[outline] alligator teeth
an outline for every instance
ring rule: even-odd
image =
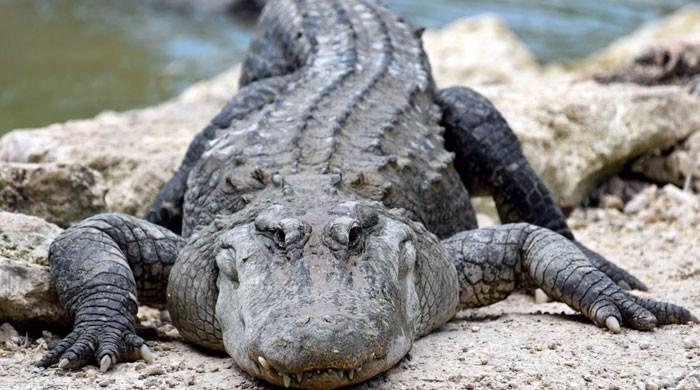
[[[345,372],[341,370],[337,370],[337,374],[341,380],[344,380],[345,378]]]
[[[354,370],[350,370],[348,373],[348,379],[352,381],[354,377],[354,372],[355,372]]]
[[[284,384],[284,385],[286,388],[290,387],[291,383],[291,379],[289,375],[283,373],[282,376]]]
[[[271,366],[267,360],[264,357],[260,356],[258,357],[258,361],[262,367],[269,370],[271,367]]]
[[[298,383],[301,383],[303,379],[303,374],[301,373],[296,373],[298,374],[294,374],[295,378]]]

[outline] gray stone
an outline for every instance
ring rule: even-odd
[[[38,216],[64,227],[100,212],[106,210],[105,197],[107,190],[101,174],[80,164],[60,164],[50,163],[46,164],[24,163],[0,163],[0,210],[3,210]]]
[[[500,86],[479,86],[475,88],[492,100],[508,121],[523,145],[523,150],[531,163],[563,204],[577,205],[588,192],[604,178],[621,170],[626,163],[640,156],[671,147],[700,128],[700,100],[688,95],[682,88],[673,86],[655,87],[645,87],[627,84],[620,84],[610,87],[591,82],[567,82],[541,79],[541,83]]]
[[[642,210],[648,207],[650,203],[649,197],[644,193],[639,193],[626,204],[623,210],[625,214],[632,214],[637,213]]]
[[[48,249],[51,241],[63,230],[57,226],[39,218],[16,213],[4,212],[0,211],[0,257],[20,262],[48,266]]]
[[[3,323],[0,326],[0,344],[6,344],[14,338],[20,337],[17,331],[11,324],[7,323]]]
[[[639,173],[656,182],[671,183],[684,189],[696,192],[700,192],[700,132],[695,132],[682,142],[674,146],[672,150],[668,153],[655,153],[643,156],[635,161],[631,166],[631,170],[636,173]]]
[[[583,71],[589,70],[597,71],[603,69],[617,69],[636,54],[653,45],[682,40],[689,42],[700,42],[700,7],[696,6],[688,6],[659,21],[647,24],[643,26],[632,34],[625,36],[614,42],[609,46],[574,66]]]
[[[61,228],[35,217],[5,212],[0,212],[0,289],[0,322],[35,323],[42,323],[64,325],[70,324],[69,316],[60,305],[55,289],[52,284],[48,267],[41,264],[47,264],[48,246],[55,236],[60,233]]]
[[[682,339],[683,345],[685,349],[693,349],[697,348],[698,344],[697,340],[691,336],[687,336]]]

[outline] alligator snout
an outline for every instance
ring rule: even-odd
[[[388,343],[382,342],[388,330],[361,318],[354,318],[347,315],[324,315],[310,316],[295,318],[279,318],[260,332],[256,332],[258,336],[248,345],[248,357],[263,375],[280,380],[287,386],[314,383],[320,387],[344,385],[351,383],[362,375],[363,370],[370,371],[375,363],[388,355]]]

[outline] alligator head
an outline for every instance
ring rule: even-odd
[[[252,222],[238,225],[220,235],[216,260],[219,273],[216,311],[226,350],[243,370],[254,376],[275,384],[305,388],[333,388],[363,381],[394,366],[409,350],[414,339],[451,318],[457,305],[456,274],[436,237],[398,211],[387,209],[379,203],[352,201],[333,205],[309,207],[274,204],[263,209]]]

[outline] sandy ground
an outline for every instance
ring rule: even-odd
[[[505,301],[487,308],[462,312],[438,331],[416,342],[409,355],[389,372],[356,388],[405,389],[653,389],[661,388],[700,389],[700,325],[666,326],[653,332],[626,330],[616,335],[596,327],[560,303],[535,304],[531,297],[517,293]],[[681,304],[700,314],[700,228],[700,212],[662,196],[641,209],[627,214],[612,208],[577,210],[569,220],[580,240],[631,271],[649,284],[651,291],[645,295]],[[160,323],[158,312],[152,309],[141,314],[147,325],[158,327],[159,336],[152,336],[148,342],[158,359],[151,366],[140,362],[122,364],[103,375],[93,367],[67,372],[54,368],[44,370],[29,365],[46,351],[44,339],[30,340],[27,346],[0,346],[0,389],[171,389],[190,388],[213,389],[263,389],[268,387],[238,371],[230,359],[203,351],[181,342],[171,325]],[[654,199],[656,192],[646,192]]]

